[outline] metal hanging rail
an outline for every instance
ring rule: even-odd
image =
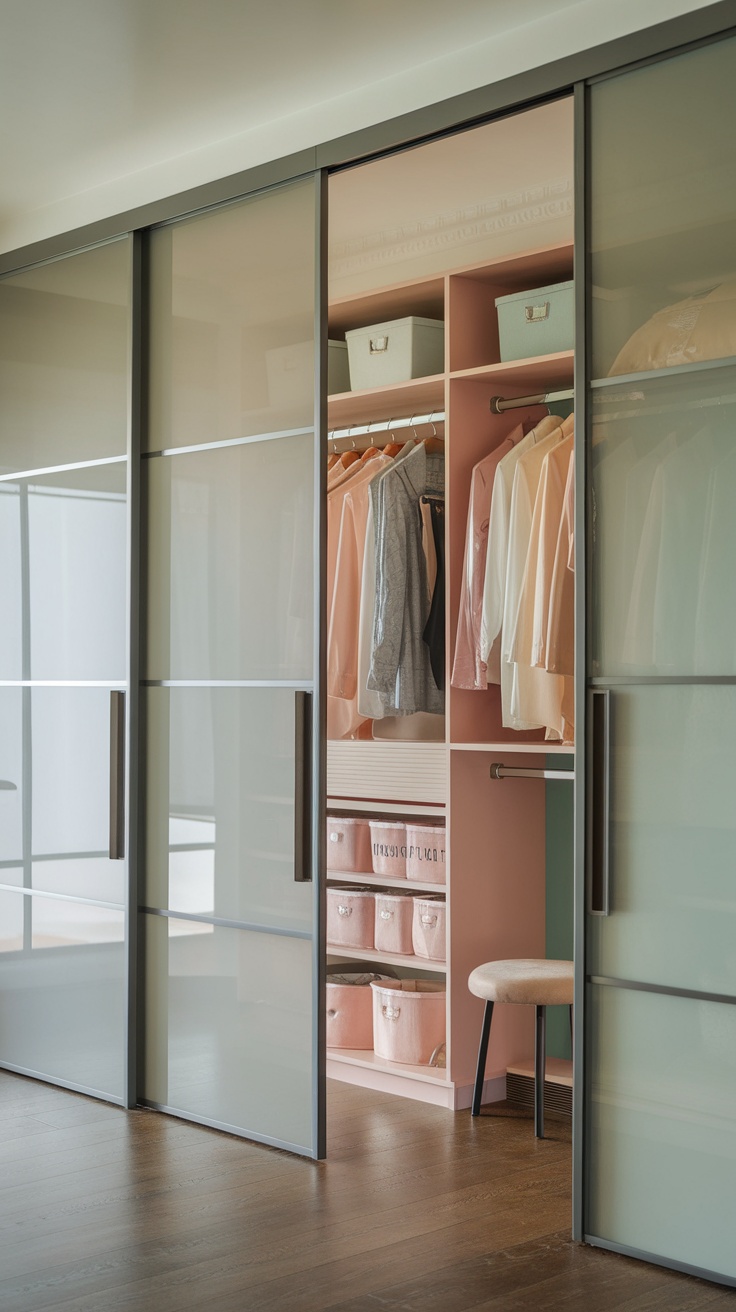
[[[445,412],[443,410],[421,415],[404,416],[383,421],[378,421],[329,431],[327,437],[332,451],[337,451],[353,449],[358,450],[373,443],[368,440],[381,433],[392,433],[402,429],[413,428],[424,425],[431,425],[435,427],[445,421]]]
[[[490,767],[490,778],[497,780],[505,778],[523,778],[574,781],[576,772],[541,768],[532,768],[507,766],[500,762],[493,762]]]
[[[558,391],[542,393],[529,396],[508,399],[498,396],[490,397],[489,407],[492,414],[501,414],[509,410],[559,402],[574,399],[574,389],[565,389]]]

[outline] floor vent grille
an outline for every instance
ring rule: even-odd
[[[533,1109],[534,1105],[534,1077],[508,1072],[507,1077],[507,1101],[514,1106]],[[544,1105],[546,1110],[554,1111],[567,1116],[572,1116],[572,1088],[545,1079]]]

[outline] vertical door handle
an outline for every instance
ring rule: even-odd
[[[110,693],[110,796],[109,819],[109,856],[111,860],[120,860],[124,858],[125,790],[125,692],[113,689]]]
[[[590,848],[589,891],[588,908],[591,915],[607,916],[610,911],[610,720],[611,695],[610,690],[596,690],[591,693],[592,753]]]
[[[294,842],[294,881],[300,883],[312,881],[312,693],[304,691],[295,691],[295,755]]]

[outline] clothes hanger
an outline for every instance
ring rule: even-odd
[[[338,458],[343,469],[347,469],[356,462],[360,460],[360,455],[355,449],[355,444],[353,439],[352,448],[343,452]]]
[[[383,454],[393,458],[399,454],[403,448],[403,444],[399,444],[393,441],[389,441],[387,445],[383,449]],[[388,430],[390,438],[392,435],[391,430],[392,420],[390,417],[388,422],[389,426]]]
[[[444,438],[440,438],[437,433],[436,425],[432,421],[432,426],[433,432],[431,436],[424,439],[423,444],[428,455],[444,454],[445,449]]]

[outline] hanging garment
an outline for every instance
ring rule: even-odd
[[[361,581],[371,483],[392,460],[381,452],[375,452],[345,488],[342,504],[333,590],[328,614],[327,681],[328,702],[327,719],[328,739],[357,736],[364,721],[358,710],[358,648]]]
[[[500,671],[498,664],[498,648],[494,654],[496,665],[492,678],[488,676],[486,663],[481,656],[481,630],[491,504],[495,474],[500,462],[524,436],[520,425],[487,456],[476,465],[472,471],[466,534],[465,550],[454,661],[451,681],[454,687],[470,689],[486,690],[488,682],[498,682]]]
[[[533,512],[530,538],[516,621],[511,643],[514,662],[546,669],[548,627],[555,557],[563,512],[566,482],[573,450],[573,437],[569,436],[558,443],[544,458]]]
[[[653,479],[638,555],[627,627],[624,656],[628,663],[640,671],[670,674],[690,674],[694,672],[695,622],[705,540],[711,472],[717,460],[731,449],[728,430],[719,435],[712,429],[703,429],[670,454],[657,468]],[[652,596],[653,602],[650,613],[645,610]]]
[[[390,467],[380,478],[379,512],[375,520],[376,569],[376,594],[373,624],[373,646],[368,686],[380,693],[386,713],[406,714],[422,711],[440,714],[444,711],[444,697],[434,681],[427,647],[422,638],[429,612],[426,565],[421,539],[420,496],[444,496],[444,455],[429,454],[422,442],[403,460]]]
[[[445,620],[445,502],[432,498],[428,500],[431,513],[432,530],[437,568],[435,584],[431,597],[430,610],[422,637],[428,648],[432,673],[438,689],[444,693],[445,685],[446,626]]]
[[[420,502],[420,510],[422,522],[422,546],[426,560],[428,593],[431,605],[437,576],[437,558],[434,537],[432,514],[430,504],[427,500],[423,499]]]
[[[574,674],[574,484],[575,468],[574,451],[570,451],[568,468],[563,499],[563,505],[555,551],[549,602],[549,610],[543,666],[549,671],[571,678]],[[534,654],[541,655],[541,647],[536,646],[536,624]]]
[[[609,372],[610,376],[667,368],[704,360],[717,359],[736,355],[736,282],[729,281],[660,310],[633,334],[619,353]]]
[[[358,712],[362,718],[376,720],[382,718],[386,713],[384,703],[379,693],[368,686],[373,646],[373,628],[376,594],[376,533],[375,528],[380,502],[380,490],[382,479],[389,471],[407,458],[417,444],[412,440],[408,440],[400,451],[370,485],[370,500],[367,519],[361,585],[358,649]]]
[[[488,682],[502,683],[500,658],[502,641],[501,637],[504,619],[504,601],[508,552],[509,514],[514,476],[516,465],[523,455],[549,434],[559,430],[561,421],[554,416],[546,416],[531,432],[517,442],[498,464],[494,478],[490,511],[481,621],[481,660],[486,664]]]
[[[509,515],[509,535],[501,658],[502,720],[504,726],[519,729],[548,728],[551,738],[562,738],[564,734],[561,709],[564,687],[560,676],[514,662],[513,643],[531,538],[534,509],[543,463],[547,454],[562,441],[572,427],[571,420],[566,420],[563,425],[525,453],[516,464]]]

